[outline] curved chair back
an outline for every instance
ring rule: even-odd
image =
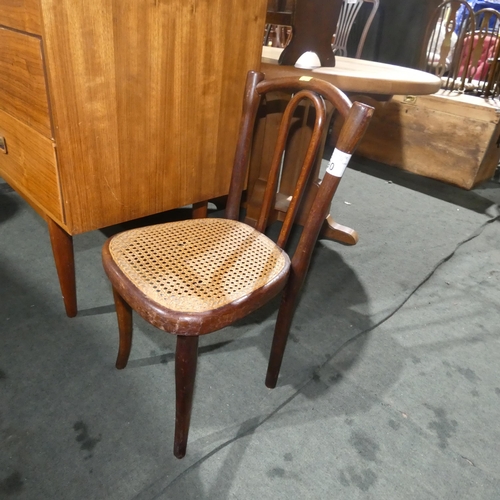
[[[500,53],[500,12],[491,8],[479,9],[475,14],[475,31],[470,31],[466,38],[471,42],[462,53],[462,63],[460,69],[460,76],[464,79],[465,83],[466,89],[479,95],[485,97],[498,96],[500,92],[498,83],[499,79],[500,65],[499,61]]]
[[[379,6],[379,0],[344,0],[337,26],[333,46],[337,55],[342,56],[347,56],[347,46],[348,40],[355,22],[359,15],[362,7],[366,3],[371,3],[371,11],[366,19],[358,44],[355,57],[360,59],[366,39],[368,33]]]
[[[242,194],[245,184],[250,157],[255,122],[261,101],[269,94],[277,92],[287,92],[293,94],[284,112],[277,135],[277,139],[271,162],[265,191],[255,227],[260,231],[264,231],[270,220],[274,219],[271,214],[274,209],[282,171],[282,166],[286,163],[287,141],[295,111],[305,99],[314,107],[315,119],[313,129],[294,192],[287,204],[286,214],[277,245],[283,248],[288,240],[291,228],[296,218],[305,191],[310,182],[311,173],[318,160],[318,156],[328,130],[328,123],[333,108],[344,121],[337,143],[333,163],[342,158],[348,161],[363,133],[373,112],[370,107],[357,102],[353,104],[342,92],[332,85],[320,79],[307,77],[295,78],[288,77],[266,80],[263,74],[249,73],[239,139],[226,211],[226,218],[238,219]],[[314,200],[308,200],[310,207],[304,226],[301,241],[309,234],[313,235],[313,245],[329,210],[331,200],[342,176],[343,170],[339,176],[325,175]],[[302,242],[309,248],[311,243]],[[331,105],[328,111],[326,101]]]
[[[472,44],[472,40],[467,37],[468,33],[474,32],[475,26],[474,12],[469,4],[464,0],[448,0],[443,2],[436,8],[427,28],[420,64],[420,68],[441,78],[443,83],[442,88],[449,90],[464,90],[464,80],[460,78],[460,70],[461,62],[468,66],[468,60],[462,61],[462,54],[467,54],[466,58],[470,57]]]

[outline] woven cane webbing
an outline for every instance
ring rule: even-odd
[[[286,261],[282,251],[267,237],[249,226],[237,221],[222,219],[195,219],[146,227],[121,233],[112,238],[109,248],[114,261],[131,282],[148,297],[163,306],[179,312],[203,312],[218,308],[245,296],[269,282],[285,267]]]

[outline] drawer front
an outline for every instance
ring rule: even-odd
[[[41,46],[41,40],[37,37],[20,33],[9,29],[0,28],[0,110],[4,111],[28,125],[46,137],[51,137],[51,132],[46,83],[43,64]]]
[[[8,114],[0,111],[0,175],[17,191],[43,213],[50,215],[56,221],[63,223],[63,215],[59,187],[54,143],[23,123],[13,118]]]
[[[0,0],[0,25],[2,25],[19,30],[41,35],[41,17],[39,0]]]

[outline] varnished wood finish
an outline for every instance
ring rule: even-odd
[[[500,134],[499,106],[497,101],[446,91],[441,91],[433,95],[413,97],[397,96],[384,105],[377,105],[376,113],[358,150],[360,155],[413,173],[446,182],[467,189],[471,189],[480,183],[491,178],[494,174],[500,159],[500,150],[497,145]]]
[[[221,0],[206,2],[178,0],[128,1],[96,0],[83,3],[70,0],[41,0],[44,22],[51,102],[55,121],[63,196],[67,204],[66,223],[72,233],[78,233],[227,194],[240,114],[243,82],[247,71],[260,65],[260,51],[266,4],[265,0],[248,2]]]
[[[335,66],[335,57],[332,47],[332,36],[335,32],[342,5],[343,0],[296,0],[295,5],[295,11],[292,20],[292,38],[280,56],[279,63],[285,65],[294,65],[303,53],[309,51],[315,52],[320,61],[322,66]]]
[[[245,221],[251,225],[257,224],[258,216],[268,181],[268,175],[270,168],[270,162],[279,123],[288,98],[285,94],[275,94],[266,96],[266,101],[259,110],[259,116],[252,153],[252,162],[249,175],[248,190]],[[279,220],[284,221],[286,213],[289,207],[289,198],[293,191],[298,178],[314,121],[314,113],[307,107],[301,107],[300,113],[296,113],[294,125],[291,129],[287,139],[287,154],[284,159],[283,166],[283,173],[276,199],[275,210],[270,216],[270,221]],[[305,224],[312,205],[315,201],[319,186],[318,177],[322,159],[322,154],[327,137],[326,129],[319,148],[320,153],[315,159],[315,167],[305,194],[305,199],[298,212],[296,222],[301,225]],[[357,243],[358,239],[357,231],[337,223],[328,215],[323,225],[320,236],[348,245],[353,245]],[[328,114],[329,122],[333,111],[330,106]]]
[[[180,459],[185,456],[189,431],[196,373],[198,353],[198,345],[199,337],[192,337],[178,336],[176,344],[175,365],[176,393],[176,413],[174,445],[174,455]]]
[[[0,0],[0,25],[8,26],[18,30],[41,35],[41,20],[39,0]]]
[[[283,25],[287,25],[291,26],[293,23],[293,19],[295,11],[296,0],[268,0],[267,4],[266,24]]]
[[[325,220],[322,228],[320,232],[320,238],[325,239],[336,241],[345,245],[351,246],[357,244],[359,237],[357,231],[347,226],[340,224],[333,219],[331,215],[328,215]]]
[[[203,218],[207,217],[208,213],[208,204],[207,200],[202,202],[194,203],[192,209],[192,217],[195,218]]]
[[[7,154],[0,154],[0,170],[1,176],[32,204],[39,212],[59,221],[63,218],[62,205],[60,195],[58,179],[55,146],[51,140],[43,136],[24,123],[14,118],[9,114],[0,110],[0,136],[5,138],[7,149]]]
[[[290,276],[284,291],[281,305],[278,314],[266,379],[266,386],[273,389],[276,385],[297,300],[308,270],[312,255],[312,251],[329,210],[331,201],[342,178],[326,173],[324,176],[315,201],[312,207],[307,221],[304,227],[298,246],[293,255]],[[336,147],[341,151],[349,154],[353,153],[359,141],[364,134],[371,118],[374,109],[356,102],[350,112],[346,117]]]
[[[439,90],[441,80],[435,76],[424,72],[396,66],[337,56],[335,68],[320,68],[314,71],[301,69],[290,66],[283,66],[276,64],[283,49],[271,47],[263,47],[263,59],[262,70],[269,79],[284,77],[313,77],[332,83],[349,95],[358,96],[368,96],[377,101],[385,102],[395,93],[427,94]],[[269,165],[266,161],[266,142],[273,142],[269,137],[275,134],[275,123],[279,118],[277,109],[265,118],[266,123],[257,130],[257,142],[254,147],[254,153],[259,152],[250,171],[249,190],[247,201],[247,222],[255,223],[256,219],[255,212],[260,205],[266,182]],[[302,157],[304,151],[302,135],[304,131],[300,130],[296,138],[291,138],[289,146],[293,153],[289,155],[290,160],[280,186],[280,194],[286,199],[292,192],[290,187],[297,178],[300,162],[292,160],[295,156]],[[357,244],[358,236],[355,230],[338,223],[328,216],[321,232],[321,236],[348,245]],[[304,217],[316,195],[318,184],[312,183],[303,210],[299,215],[298,223],[303,223]],[[317,177],[321,161],[319,157],[315,173]],[[283,217],[279,210],[274,216],[282,221]],[[265,134],[266,140],[258,137]]]
[[[46,87],[41,50],[41,40],[37,37],[27,35],[8,29],[0,28],[0,109],[21,121],[46,137],[51,137],[51,130]]]
[[[125,275],[123,271],[114,261],[109,250],[109,241],[103,246],[103,264],[106,272],[115,290],[138,314],[155,327],[172,334],[188,336],[196,336],[208,334],[221,329],[250,314],[268,302],[282,291],[287,277],[287,268],[277,278],[241,301],[219,308],[215,311],[188,314],[167,308],[162,306],[139,291]]]
[[[341,129],[338,147],[350,155],[362,136],[373,111],[370,106],[351,102],[336,88],[322,80],[290,78],[267,80],[262,73],[250,72],[247,79],[243,109],[225,217],[234,220],[238,219],[243,191],[246,184],[253,135],[262,97],[270,92],[287,92],[289,96],[283,119],[278,129],[276,146],[271,164],[271,171],[257,223],[258,230],[265,230],[274,206],[282,155],[290,153],[286,148],[288,131],[295,123],[293,116],[299,105],[306,98],[315,110],[313,124],[302,165],[276,245],[266,239],[271,248],[270,253],[263,257],[263,247],[251,246],[235,255],[233,249],[222,259],[215,270],[206,267],[206,256],[213,252],[215,261],[219,263],[220,248],[227,248],[225,238],[232,241],[238,231],[244,231],[246,241],[253,234],[261,235],[239,222],[223,223],[232,229],[223,236],[216,228],[202,241],[210,241],[210,246],[197,246],[193,239],[184,236],[190,227],[207,232],[222,222],[214,219],[184,222],[181,237],[177,236],[176,222],[161,228],[157,226],[115,236],[107,241],[103,249],[103,264],[114,290],[120,329],[120,352],[116,366],[125,367],[131,347],[131,321],[126,303],[152,325],[177,336],[176,365],[176,419],[174,455],[182,459],[186,451],[195,376],[198,337],[231,324],[267,303],[286,287],[286,293],[272,351],[269,381],[277,378],[297,297],[306,275],[315,241],[321,229],[340,178],[327,173],[309,210],[300,241],[291,261],[283,250],[297,215],[329,123],[325,100],[344,118],[345,124]],[[268,277],[250,290],[234,297],[225,287],[221,304],[203,291],[212,277],[226,272],[233,264],[238,276],[247,276],[254,262],[267,259],[272,255],[278,255],[280,264],[275,273],[259,271],[259,275]],[[185,245],[190,258],[176,257],[174,265],[167,256],[172,256],[175,250]],[[143,243],[149,250],[157,247],[157,253],[143,260]],[[197,306],[186,307],[186,302],[194,295]],[[199,286],[193,286],[191,276],[196,276]],[[213,247],[212,241],[217,241],[217,248]],[[129,269],[132,260],[134,270]]]
[[[132,309],[129,305],[113,287],[113,294],[115,305],[118,322],[119,332],[119,349],[115,365],[117,369],[122,369],[126,367],[131,352],[133,332],[132,315]]]
[[[73,242],[72,236],[71,236],[51,219],[49,217],[47,220],[53,253],[66,313],[68,317],[75,317],[77,314],[77,304]]]
[[[408,94],[417,95],[430,94],[439,91],[442,81],[437,76],[421,71],[408,68],[359,59],[340,57],[336,57],[336,66],[332,68],[319,68],[312,70],[299,69],[292,66],[281,66],[276,64],[282,49],[271,47],[262,47],[263,56],[261,69],[269,79],[288,76],[312,76],[322,79],[331,83],[349,94],[371,95],[376,97]]]

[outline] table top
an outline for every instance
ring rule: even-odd
[[[299,75],[312,76],[328,81],[347,93],[357,93],[373,95],[421,95],[432,94],[438,91],[441,86],[440,78],[425,72],[409,68],[365,60],[336,56],[336,67],[322,67],[311,70],[301,69],[290,66],[283,66],[276,64],[283,49],[263,46],[261,71],[273,77]]]

